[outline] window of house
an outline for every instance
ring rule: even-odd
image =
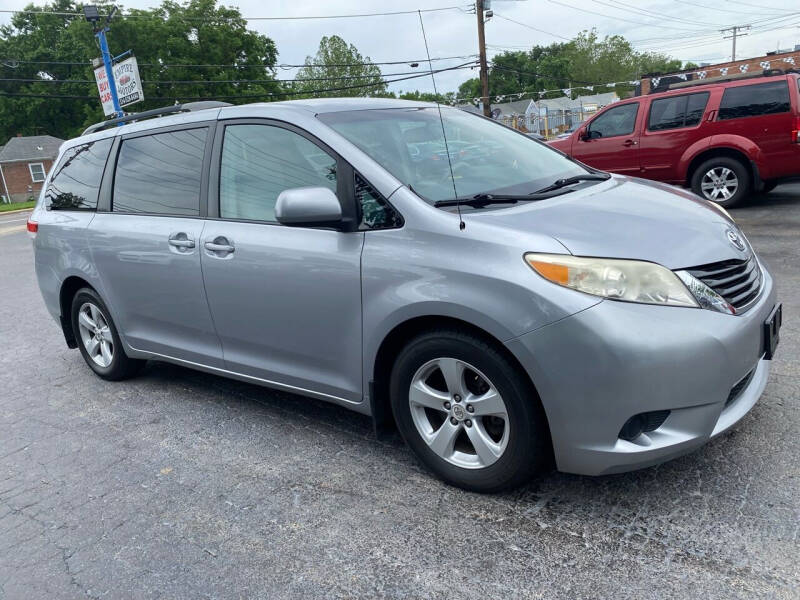
[[[360,217],[358,229],[363,230],[384,229],[402,226],[402,218],[392,206],[364,179],[356,172],[355,177],[355,197],[359,207]]]
[[[107,157],[113,142],[113,137],[72,147],[65,151],[55,169],[45,192],[45,205],[53,210],[96,210],[99,190]]]
[[[287,189],[314,186],[327,187],[335,193],[337,188],[336,159],[306,138],[295,132],[275,126],[247,124],[226,126],[223,144],[219,186],[220,216],[224,218],[275,222],[275,204],[280,193]]]
[[[609,109],[594,119],[589,126],[589,131],[592,138],[605,138],[631,134],[635,126],[639,103],[635,102],[626,104]]]
[[[709,98],[709,91],[696,94],[673,96],[652,101],[648,121],[648,130],[656,131],[693,126],[700,122]]]
[[[788,84],[786,79],[767,83],[726,88],[719,109],[719,120],[756,116],[779,113],[789,112],[791,108]]]
[[[29,163],[28,165],[31,176],[32,181],[35,183],[43,182],[46,178],[46,174],[43,163]]]
[[[166,132],[123,140],[118,156],[114,181],[112,208],[114,212],[159,214],[195,216],[199,215],[200,192],[203,173],[202,167],[206,142],[207,127]]]

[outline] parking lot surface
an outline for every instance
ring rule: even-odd
[[[765,395],[741,424],[697,452],[661,466],[622,475],[593,478],[551,473],[512,493],[480,496],[448,487],[424,472],[398,438],[376,440],[369,419],[332,405],[159,363],[150,363],[141,377],[117,384],[95,378],[76,351],[67,349],[60,331],[43,306],[33,271],[32,248],[19,213],[0,218],[0,599],[63,598],[611,598],[797,598],[800,593],[800,320],[800,185],[787,185],[732,212],[776,279],[785,314],[781,343]]]

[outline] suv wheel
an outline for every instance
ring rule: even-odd
[[[106,306],[95,291],[89,288],[82,288],[76,293],[71,306],[71,320],[80,351],[88,366],[101,378],[109,380],[119,380],[131,377],[140,371],[147,361],[128,358],[124,351],[117,331]]]
[[[528,480],[547,463],[550,453],[545,417],[527,379],[493,346],[467,333],[445,330],[423,335],[411,341],[398,356],[392,373],[390,385],[392,410],[401,435],[422,463],[446,482],[471,491],[493,492],[518,486]]]
[[[699,166],[693,174],[691,182],[692,190],[698,195],[727,208],[739,203],[749,194],[751,185],[751,178],[747,169],[742,163],[735,159],[727,157],[716,157],[706,161]]]

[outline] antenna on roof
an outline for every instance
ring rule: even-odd
[[[458,201],[458,193],[456,187],[451,158],[447,141],[440,103],[438,101],[438,92],[436,86],[435,79],[426,36],[424,26],[422,15],[419,9],[418,13],[426,51],[430,74],[432,80],[436,102],[438,112],[446,151],[451,180],[454,192],[454,198],[457,202],[456,204],[459,220],[459,229],[464,231],[465,227],[461,212],[460,203]]]

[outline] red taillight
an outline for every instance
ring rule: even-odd
[[[794,143],[800,143],[800,116],[795,116],[793,121],[793,125],[791,133],[791,141]]]
[[[28,221],[27,219],[27,231],[34,234],[38,232],[38,223],[29,219]]]

